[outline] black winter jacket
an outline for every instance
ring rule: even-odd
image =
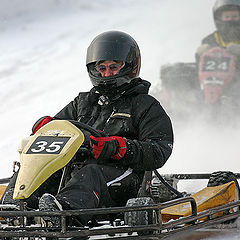
[[[110,100],[110,103],[106,105],[102,105],[98,104],[100,96],[93,87],[90,92],[80,92],[78,96],[66,106],[61,111],[55,115],[55,118],[67,120],[72,119],[88,124],[96,129],[101,130],[108,136],[121,136],[127,138],[127,151],[123,159],[119,160],[114,160],[116,165],[125,168],[131,167],[136,172],[142,173],[146,170],[153,170],[163,166],[171,154],[173,143],[173,133],[171,121],[170,119],[158,101],[148,94],[150,83],[139,78],[135,82],[132,87],[117,97],[115,95],[115,100]]]
[[[211,46],[211,47],[220,46],[221,46],[219,41],[219,43],[218,43],[216,38],[215,35],[217,32],[213,32],[215,33],[212,33],[207,36],[202,40],[202,44],[207,44]]]
[[[231,40],[226,41],[218,31],[215,31],[204,38],[201,43],[203,44],[207,44],[211,46],[212,47],[218,46],[222,47],[226,47],[229,43],[234,43],[239,44],[240,40],[240,37],[238,40],[234,41],[229,41]]]

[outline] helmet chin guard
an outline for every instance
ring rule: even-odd
[[[213,14],[215,25],[217,29],[225,41],[236,41],[240,40],[240,21],[222,21],[221,17],[221,13],[226,10],[236,10],[240,11],[240,1],[238,0],[217,0],[214,5],[213,8]]]

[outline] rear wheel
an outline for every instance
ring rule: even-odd
[[[201,102],[201,97],[200,84],[198,79],[197,68],[196,63],[183,63],[179,62],[172,64],[166,64],[162,66],[160,71],[161,85],[160,91],[156,92],[154,95],[158,98],[169,113],[174,119],[183,121],[186,125],[185,120],[189,120],[189,118],[197,108],[199,111],[199,106]]]
[[[228,171],[216,171],[218,172],[213,172],[210,177],[208,183],[207,187],[212,187],[217,186],[228,183],[228,182],[235,181],[236,186],[238,190],[238,194],[239,195],[235,196],[235,200],[238,200],[240,196],[240,190],[236,175],[232,172]],[[234,223],[237,219],[238,218],[233,218],[235,219],[229,220],[224,222],[224,224]],[[239,211],[240,210],[239,207],[237,211]],[[228,214],[228,211],[226,211],[226,214]],[[232,210],[235,211],[237,210]]]
[[[210,177],[208,183],[208,185],[206,186],[210,187],[217,186],[228,183],[228,182],[235,181],[237,186],[238,186],[237,179],[237,178],[233,172],[227,171],[216,171],[218,172],[213,172]]]

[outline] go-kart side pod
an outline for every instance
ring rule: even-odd
[[[222,206],[235,201],[235,197],[236,185],[234,181],[221,185],[212,187],[207,187],[192,195],[190,196],[195,199],[197,205],[197,209],[198,213],[206,210],[214,208],[220,206]],[[192,214],[192,210],[190,204],[188,203],[183,203],[170,207],[166,208],[162,210],[162,219],[165,223],[166,222],[172,219],[177,219],[181,217],[184,217],[189,216]]]
[[[29,197],[32,193],[54,173],[68,164],[84,141],[84,134],[78,128],[68,121],[62,120],[55,120],[50,122],[37,131],[37,132],[24,148],[20,158],[21,165],[15,186],[13,197],[15,199],[25,199]]]

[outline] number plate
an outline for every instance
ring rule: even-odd
[[[63,137],[45,136],[40,136],[35,139],[35,140],[26,153],[29,154],[59,154],[70,138],[71,137]]]
[[[229,71],[229,67],[230,59],[229,57],[222,57],[217,59],[209,57],[210,56],[205,56],[204,59],[203,63],[202,70],[206,72],[225,72]]]

